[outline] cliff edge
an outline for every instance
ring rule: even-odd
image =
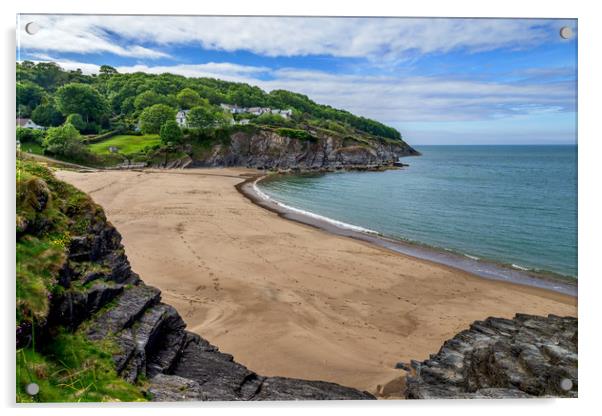
[[[78,347],[78,354],[84,354],[78,361],[80,366],[96,366],[95,361],[110,357],[115,373],[129,384],[124,390],[139,389],[142,393],[141,397],[155,401],[208,400],[317,400],[374,399],[371,394],[332,383],[279,377],[264,377],[248,369],[198,335],[187,331],[185,323],[175,309],[161,301],[161,291],[146,285],[131,268],[121,243],[121,236],[107,220],[102,209],[85,195],[69,185],[55,179],[48,170],[32,162],[21,162],[18,167],[17,220],[17,340],[18,400],[28,401],[21,384],[32,382],[43,384],[38,397],[43,401],[69,401],[71,396],[50,397],[48,392],[54,389],[60,395],[63,389],[60,378],[49,382],[51,363],[58,360],[57,355],[71,348],[69,342],[77,339],[84,347]],[[104,379],[92,382],[100,395],[90,395],[90,386],[77,392],[82,398],[92,400],[119,400],[110,390],[99,393]],[[57,348],[50,347],[60,339],[64,344]],[[69,374],[69,369],[60,368],[54,372]],[[100,351],[87,358],[85,351]],[[50,261],[40,263],[42,257]]]

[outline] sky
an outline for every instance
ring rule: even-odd
[[[69,70],[80,68],[85,73],[96,73],[102,64],[114,66],[119,72],[173,73],[193,77],[210,77],[252,84],[265,90],[284,89],[305,94],[315,101],[380,121],[398,129],[409,144],[576,144],[577,80],[577,20],[521,19],[239,17],[44,15],[19,15],[17,28],[17,60],[52,61]],[[32,36],[25,31],[25,24],[35,22],[40,30]],[[564,40],[559,34],[561,27],[570,27],[574,35]]]

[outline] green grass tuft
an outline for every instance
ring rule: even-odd
[[[36,351],[31,348],[17,350],[17,402],[104,402],[121,401],[126,402],[145,401],[141,386],[132,385],[117,376],[110,351],[113,347],[108,340],[103,343],[97,343],[89,341],[80,334],[73,334],[62,332],[49,343]],[[29,383],[37,383],[40,389],[39,393],[33,398],[24,390]]]

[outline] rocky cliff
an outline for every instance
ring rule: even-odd
[[[189,152],[189,156],[176,164],[197,167],[240,166],[264,169],[287,170],[320,170],[324,171],[342,169],[380,169],[392,166],[397,163],[400,157],[420,154],[401,140],[358,137],[347,137],[310,130],[305,138],[288,137],[277,130],[263,129],[234,132],[225,142],[214,145],[204,152]]]
[[[491,318],[473,323],[468,330],[463,331],[444,343],[439,352],[423,362],[413,361],[410,366],[402,364],[411,373],[406,379],[406,398],[414,399],[465,398],[519,398],[544,397],[577,397],[577,319],[572,317],[560,317],[551,315],[547,317],[517,314],[514,319]]]
[[[49,186],[42,178],[34,177],[22,185],[27,188],[22,203],[34,207],[35,215],[19,215],[18,240],[27,240],[29,236],[40,235],[52,225],[45,214],[46,210],[78,210],[78,216],[66,217],[70,232],[64,244],[65,253],[60,262],[55,282],[46,316],[35,330],[24,324],[17,328],[17,348],[31,348],[34,331],[39,346],[56,336],[59,329],[81,334],[89,340],[100,343],[110,341],[112,346],[111,355],[118,374],[130,383],[138,383],[153,401],[206,400],[266,400],[373,399],[370,394],[327,382],[260,376],[232,359],[231,355],[223,353],[198,335],[187,331],[181,317],[173,307],[161,302],[161,294],[158,289],[146,285],[131,268],[121,243],[121,236],[106,219],[102,209],[80,193],[79,197],[62,206],[59,201],[53,201],[55,188],[67,185],[48,177]],[[27,259],[22,258],[20,262],[25,264]]]

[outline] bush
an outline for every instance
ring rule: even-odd
[[[313,136],[305,130],[286,128],[280,128],[276,130],[276,134],[283,136],[300,140],[303,140],[312,142],[316,142],[317,138]]]
[[[83,119],[81,115],[76,113],[73,113],[68,116],[66,120],[66,123],[68,123],[72,124],[75,128],[81,132],[82,131],[86,128],[86,124]]]
[[[294,125],[293,123],[282,116],[275,114],[264,113],[256,118],[253,122],[261,125],[276,126],[285,127]]]
[[[43,142],[43,146],[46,151],[54,155],[70,161],[88,163],[94,163],[96,158],[81,141],[81,137],[78,131],[73,125],[67,123],[62,126],[49,129]]]
[[[30,129],[28,128],[17,127],[16,132],[16,137],[19,142],[24,143],[28,142],[33,143],[42,144],[44,137],[45,133],[41,130]]]

